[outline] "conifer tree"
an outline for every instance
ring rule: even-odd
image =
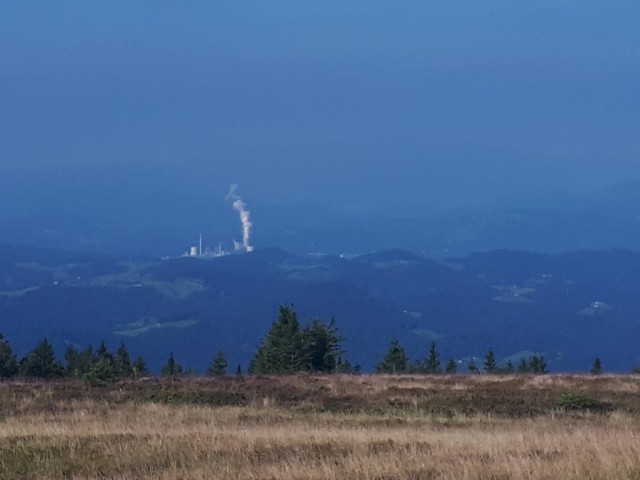
[[[102,341],[93,356],[89,370],[84,376],[85,380],[91,385],[103,385],[117,381],[120,377],[113,354],[109,350],[104,341]]]
[[[278,319],[272,325],[269,331],[261,343],[250,365],[250,373],[257,374],[267,374],[292,373],[302,370],[308,365],[304,357],[302,333],[295,309],[291,307],[281,306]]]
[[[0,381],[6,378],[10,378],[14,376],[18,373],[18,364],[16,356],[12,350],[8,341],[7,341],[0,332]]]
[[[467,369],[469,373],[474,374],[479,374],[480,372],[474,358],[472,357],[469,361],[467,365]]]
[[[445,368],[445,373],[448,374],[456,374],[457,370],[457,363],[453,357],[451,357],[447,362]]]
[[[590,372],[593,375],[600,375],[602,372],[602,363],[599,357],[596,357],[592,366]]]
[[[440,374],[442,371],[438,352],[437,350],[435,341],[432,341],[429,350],[429,354],[424,367],[424,372],[430,374]]]
[[[315,372],[331,373],[335,371],[337,367],[337,360],[344,352],[341,348],[341,343],[342,339],[339,335],[337,326],[334,318],[327,324],[319,320],[314,320],[302,330],[302,360],[307,364],[302,366],[307,370]]]
[[[485,372],[491,374],[491,373],[495,373],[498,371],[498,367],[493,350],[494,349],[490,349],[486,355],[484,362],[484,368]]]
[[[132,376],[135,378],[141,378],[149,375],[150,373],[143,358],[140,356],[138,356],[133,363],[132,368]]]
[[[335,373],[346,374],[351,374],[356,373],[354,367],[351,362],[347,359],[342,360],[342,357],[338,357]]]
[[[521,357],[520,361],[519,362],[517,371],[522,374],[529,373],[530,371],[530,366],[525,357]]]
[[[511,360],[509,359],[506,364],[504,368],[504,372],[508,374],[510,374],[514,373],[515,369],[515,368]]]
[[[163,367],[161,372],[162,376],[169,377],[175,377],[183,374],[183,367],[175,361],[173,353],[171,353],[167,361]]]
[[[407,371],[408,363],[408,358],[403,347],[397,339],[393,339],[390,344],[384,358],[376,367],[376,371],[379,373],[402,373]]]
[[[545,359],[543,355],[537,356],[539,355],[533,355],[530,360],[529,367],[529,371],[533,373],[539,374],[543,374],[547,373],[547,364]]]
[[[236,370],[236,376],[242,376],[243,374],[243,369],[241,364],[238,364]]]
[[[116,372],[120,378],[128,378],[133,376],[133,370],[130,355],[124,343],[121,343],[119,347],[116,352],[114,360]]]
[[[78,351],[74,346],[70,345],[65,352],[65,374],[73,378],[83,378],[91,369],[97,360],[92,346],[90,344],[84,351]]]
[[[218,350],[207,370],[205,375],[212,376],[224,376],[228,367],[228,363],[224,354],[222,351]]]
[[[29,377],[35,377],[48,379],[53,378],[58,378],[64,376],[64,368],[62,364],[56,360],[53,348],[47,339],[43,339],[20,363],[20,374]]]

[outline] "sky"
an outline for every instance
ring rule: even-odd
[[[0,175],[18,170],[53,182],[71,172],[74,183],[96,178],[105,167],[118,173],[108,178],[116,195],[119,176],[139,179],[140,190],[146,189],[146,172],[166,172],[154,178],[178,202],[188,189],[211,189],[212,195],[221,199],[231,183],[240,183],[244,197],[263,202],[315,202],[354,209],[394,204],[405,208],[473,204],[525,193],[595,190],[640,177],[640,3],[636,1],[544,0],[517,3],[512,0],[416,1],[345,0],[318,2],[295,0],[223,1],[37,1],[0,3]],[[175,171],[183,172],[178,186],[171,187],[176,178]]]

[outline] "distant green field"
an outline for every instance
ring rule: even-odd
[[[137,321],[129,324],[123,329],[112,332],[117,335],[129,337],[136,337],[152,330],[174,328],[178,329],[190,327],[199,323],[199,320],[189,319],[191,320],[184,320],[168,322]]]

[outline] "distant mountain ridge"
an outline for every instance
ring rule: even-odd
[[[437,262],[403,250],[386,250],[349,258],[332,255],[297,255],[275,248],[214,259],[127,257],[42,249],[13,244],[0,246],[0,330],[22,354],[44,336],[50,339],[61,356],[66,345],[84,346],[105,340],[114,347],[123,340],[132,352],[143,355],[156,370],[171,352],[185,365],[203,370],[217,349],[225,351],[233,367],[247,364],[282,304],[294,304],[303,321],[318,317],[325,320],[335,317],[351,359],[369,370],[381,358],[391,338],[398,338],[415,358],[425,358],[430,341],[436,340],[443,359],[454,356],[465,364],[471,357],[481,357],[492,347],[502,361],[529,353],[544,354],[552,371],[586,371],[597,354],[608,370],[627,371],[640,361],[640,251],[604,250],[546,254],[509,250],[496,250]]]

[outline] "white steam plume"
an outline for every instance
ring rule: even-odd
[[[240,196],[236,192],[238,188],[238,184],[232,184],[226,198],[227,200],[232,201],[233,208],[239,213],[242,226],[243,235],[242,248],[247,252],[252,252],[255,248],[250,244],[252,224],[250,220],[250,211],[246,210],[246,205]],[[236,250],[237,248],[239,245],[236,246]]]

